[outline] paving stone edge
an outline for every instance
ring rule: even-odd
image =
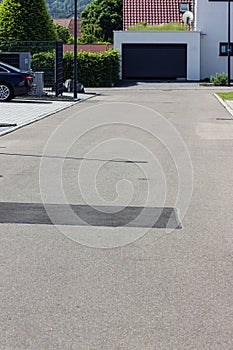
[[[88,97],[84,99],[80,99],[76,101],[71,102],[67,101],[64,101],[64,103],[68,102],[69,104],[68,106],[62,105],[64,106],[57,107],[56,110],[46,113],[42,114],[39,116],[34,118],[29,121],[25,122],[14,127],[12,127],[6,130],[0,131],[0,137],[8,134],[21,128],[29,125],[46,118],[52,115],[69,108],[75,105],[76,104],[80,103],[96,96],[97,95],[91,95],[93,96],[88,96]]]

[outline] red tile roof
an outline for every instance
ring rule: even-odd
[[[126,30],[130,26],[132,26],[140,22],[146,22],[151,25],[158,24],[173,22],[182,22],[182,14],[179,10],[179,3],[190,3],[190,11],[192,11],[192,0],[123,0],[123,29]]]
[[[54,23],[60,25],[64,27],[69,28],[70,22],[71,22],[71,18],[54,18],[53,21]]]
[[[53,23],[58,24],[64,27],[69,29],[69,31],[70,35],[74,37],[74,18],[54,18],[53,21]],[[77,37],[80,37],[81,35],[81,28],[80,19],[77,19]]]
[[[114,46],[110,44],[78,44],[77,46],[78,52],[82,52],[86,51],[87,52],[98,53],[106,51]],[[74,45],[72,44],[63,44],[63,52],[73,52],[74,48]]]

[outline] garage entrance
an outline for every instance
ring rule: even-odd
[[[159,79],[174,80],[178,78],[187,79],[187,44],[122,44],[122,79],[137,79],[155,80]]]

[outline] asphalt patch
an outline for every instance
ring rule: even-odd
[[[137,207],[129,206],[124,208],[111,206],[99,206],[77,205],[46,204],[36,203],[28,203],[2,202],[0,205],[0,223],[29,224],[62,225],[93,226],[122,227],[137,227],[181,229],[182,227],[176,208],[164,207]]]

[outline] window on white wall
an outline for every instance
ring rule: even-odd
[[[228,54],[228,43],[226,42],[221,42],[219,46],[219,55],[222,56],[227,56]],[[231,43],[230,46],[230,55],[233,56],[233,43]]]

